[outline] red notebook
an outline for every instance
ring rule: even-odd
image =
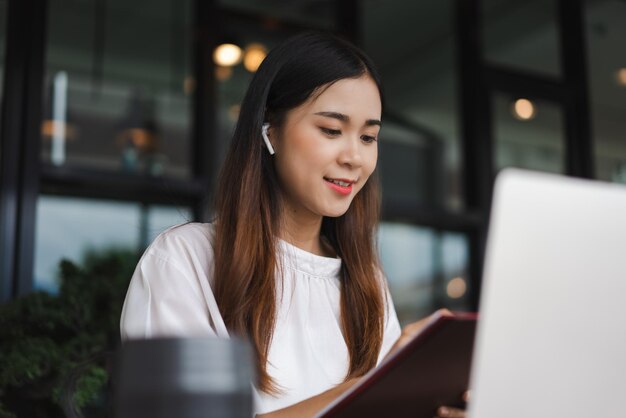
[[[436,415],[436,409],[440,406],[463,406],[462,395],[468,388],[477,315],[472,313],[458,313],[453,316],[436,316],[406,345],[371,371],[358,383],[318,414],[317,418],[353,418],[381,417],[408,418],[431,418]]]

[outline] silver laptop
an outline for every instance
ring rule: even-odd
[[[626,187],[616,185],[512,169],[500,173],[496,182],[486,257],[471,380],[472,397],[469,407],[469,418],[610,417],[626,417],[626,274]]]

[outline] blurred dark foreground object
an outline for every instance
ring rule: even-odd
[[[120,342],[119,320],[128,284],[140,255],[134,250],[113,247],[86,251],[78,264],[64,259],[59,266],[59,287],[57,295],[39,291],[22,296],[0,306],[0,418],[111,418],[109,376],[112,369],[112,354]]]
[[[253,374],[251,350],[242,340],[234,338],[229,340],[207,337],[202,338],[133,340],[126,342],[118,353],[113,381],[114,387],[114,405],[116,418],[201,418],[250,418],[252,414],[252,383]]]

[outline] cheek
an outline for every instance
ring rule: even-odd
[[[298,171],[298,177],[303,177],[308,178],[312,175],[322,174],[325,168],[335,160],[335,156],[336,150],[316,137],[312,134],[294,137],[287,150],[289,158],[287,164],[291,166],[293,170]]]
[[[363,187],[367,182],[369,178],[376,168],[377,164],[377,158],[378,154],[377,151],[377,147],[375,147],[374,150],[370,150],[363,154],[363,162],[361,175],[364,180],[361,184],[357,192],[358,194]]]
[[[304,187],[308,187],[315,174],[321,173],[326,159],[324,151],[317,143],[304,133],[299,133],[299,135],[292,134],[289,138],[289,142],[285,142],[277,152],[275,159],[275,165],[279,179],[287,189],[296,189]]]
[[[369,177],[375,169],[377,165],[378,152],[378,148],[375,143],[368,151],[365,155],[363,167],[364,169],[364,173]]]
[[[307,156],[315,154],[315,142],[313,138],[311,130],[304,127],[300,126],[298,127],[286,130],[284,138],[281,138],[281,148],[284,154],[288,155],[290,159],[297,159],[302,160]]]

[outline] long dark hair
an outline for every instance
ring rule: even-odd
[[[281,127],[287,113],[338,80],[368,76],[377,84],[383,101],[380,78],[371,60],[358,48],[346,41],[327,33],[306,32],[289,39],[270,51],[253,78],[241,105],[239,119],[220,175],[216,199],[215,244],[215,296],[226,325],[231,331],[248,337],[255,349],[260,389],[269,393],[277,393],[278,389],[265,368],[276,319],[276,274],[278,267],[277,242],[281,224],[281,193],[272,159],[263,142],[261,135],[262,123],[268,122],[275,127]],[[350,358],[349,370],[346,378],[360,376],[375,366],[381,346],[384,326],[384,296],[374,238],[375,230],[379,217],[380,196],[377,179],[374,173],[355,197],[346,213],[338,218],[325,217],[322,222],[322,234],[327,238],[342,261],[341,278],[341,311],[342,329]]]

